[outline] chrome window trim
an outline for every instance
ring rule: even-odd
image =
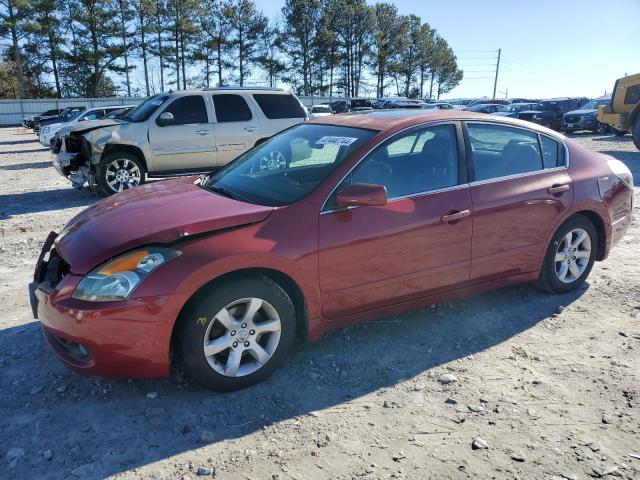
[[[418,129],[421,127],[434,127],[444,125],[450,125],[457,129],[456,123],[460,120],[450,119],[446,120],[434,121],[428,121],[412,125],[396,132],[390,136],[388,136],[365,153],[362,157],[337,183],[332,189],[327,196],[321,207],[320,214],[331,213],[357,208],[356,206],[329,210],[325,210],[326,204],[336,190],[342,183],[353,171],[362,162],[375,150],[382,144],[412,129]],[[425,192],[407,195],[402,198],[408,198],[412,196],[420,195]],[[393,197],[387,201],[389,202],[397,199],[400,197]],[[460,186],[462,185],[456,185],[454,186],[445,188],[451,188]],[[456,145],[458,140],[456,131]]]
[[[479,181],[475,181],[435,190],[426,191],[388,199],[388,203],[398,200],[422,196],[433,193],[439,193],[460,188],[486,184],[555,171],[568,170],[570,165],[570,159],[569,150],[565,142],[548,134],[539,132],[531,129],[525,126],[515,125],[492,120],[475,120],[469,121],[463,118],[457,119],[450,119],[438,121],[429,121],[414,125],[401,130],[388,137],[368,151],[361,158],[337,183],[327,196],[321,207],[320,215],[355,209],[361,207],[355,206],[335,209],[325,210],[326,205],[329,199],[341,184],[361,162],[365,160],[371,153],[383,143],[411,129],[430,126],[449,125],[456,127],[456,122],[460,122],[468,126],[474,123],[508,127],[524,130],[535,134],[538,136],[543,135],[561,144],[564,148],[564,161],[565,165],[547,169],[543,168],[536,171],[493,178]],[[471,152],[471,161],[473,161],[473,152]]]

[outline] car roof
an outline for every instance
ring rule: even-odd
[[[492,121],[526,128],[533,131],[544,130],[545,134],[550,134],[548,130],[536,124],[512,118],[458,110],[442,110],[438,109],[424,110],[377,110],[333,115],[312,120],[308,123],[360,128],[378,131],[387,131],[392,132],[429,122],[461,120],[468,121],[476,120],[481,121]]]

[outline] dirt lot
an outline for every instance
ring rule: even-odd
[[[96,200],[89,192],[73,190],[52,168],[48,156],[31,134],[18,135],[15,129],[1,129],[0,144],[0,478],[37,479],[145,478],[294,479],[483,478],[534,479],[640,478],[640,228],[637,220],[607,261],[596,265],[585,288],[571,295],[549,296],[526,284],[337,332],[312,345],[301,345],[276,375],[257,387],[231,394],[216,394],[197,387],[177,373],[163,381],[117,381],[77,376],[60,365],[44,343],[38,322],[32,319],[26,290],[40,246],[50,230],[61,228],[72,215]],[[613,155],[629,165],[640,184],[640,156],[629,138],[584,135],[575,135],[584,146]],[[441,384],[445,374],[455,375],[457,382]]]

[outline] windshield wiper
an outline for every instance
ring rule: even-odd
[[[235,200],[246,201],[242,197],[235,193],[230,190],[220,186],[213,186],[202,183],[202,187],[210,191]]]

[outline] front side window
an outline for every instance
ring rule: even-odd
[[[293,95],[287,94],[254,94],[253,97],[260,108],[268,119],[273,119],[296,118],[301,118],[305,117],[305,113],[300,103]]]
[[[217,122],[228,122],[249,121],[253,118],[251,112],[246,102],[242,96],[235,94],[219,94],[217,95],[213,95],[213,100]]]
[[[542,157],[537,134],[527,130],[495,125],[468,124],[468,129],[473,156],[473,162],[476,180],[484,180],[537,171],[543,169]]]
[[[174,119],[173,125],[196,124],[208,123],[208,118],[204,98],[200,95],[180,96],[167,107],[164,109],[163,113],[166,112],[173,114]]]
[[[265,142],[243,154],[216,175],[211,176],[202,182],[203,187],[216,193],[250,203],[272,206],[281,206],[290,204],[303,198],[310,193],[323,181],[353,152],[375,135],[375,131],[356,128],[315,124],[301,124],[276,135]]]
[[[82,116],[77,120],[80,122],[84,121],[100,119],[103,115],[103,111],[95,111]]]
[[[350,175],[344,180],[344,184],[367,183],[386,186],[389,199],[417,194],[458,185],[458,162],[456,133],[454,125],[442,125],[413,131],[394,138],[387,143],[380,146],[358,165]],[[341,190],[340,186],[336,191]]]

